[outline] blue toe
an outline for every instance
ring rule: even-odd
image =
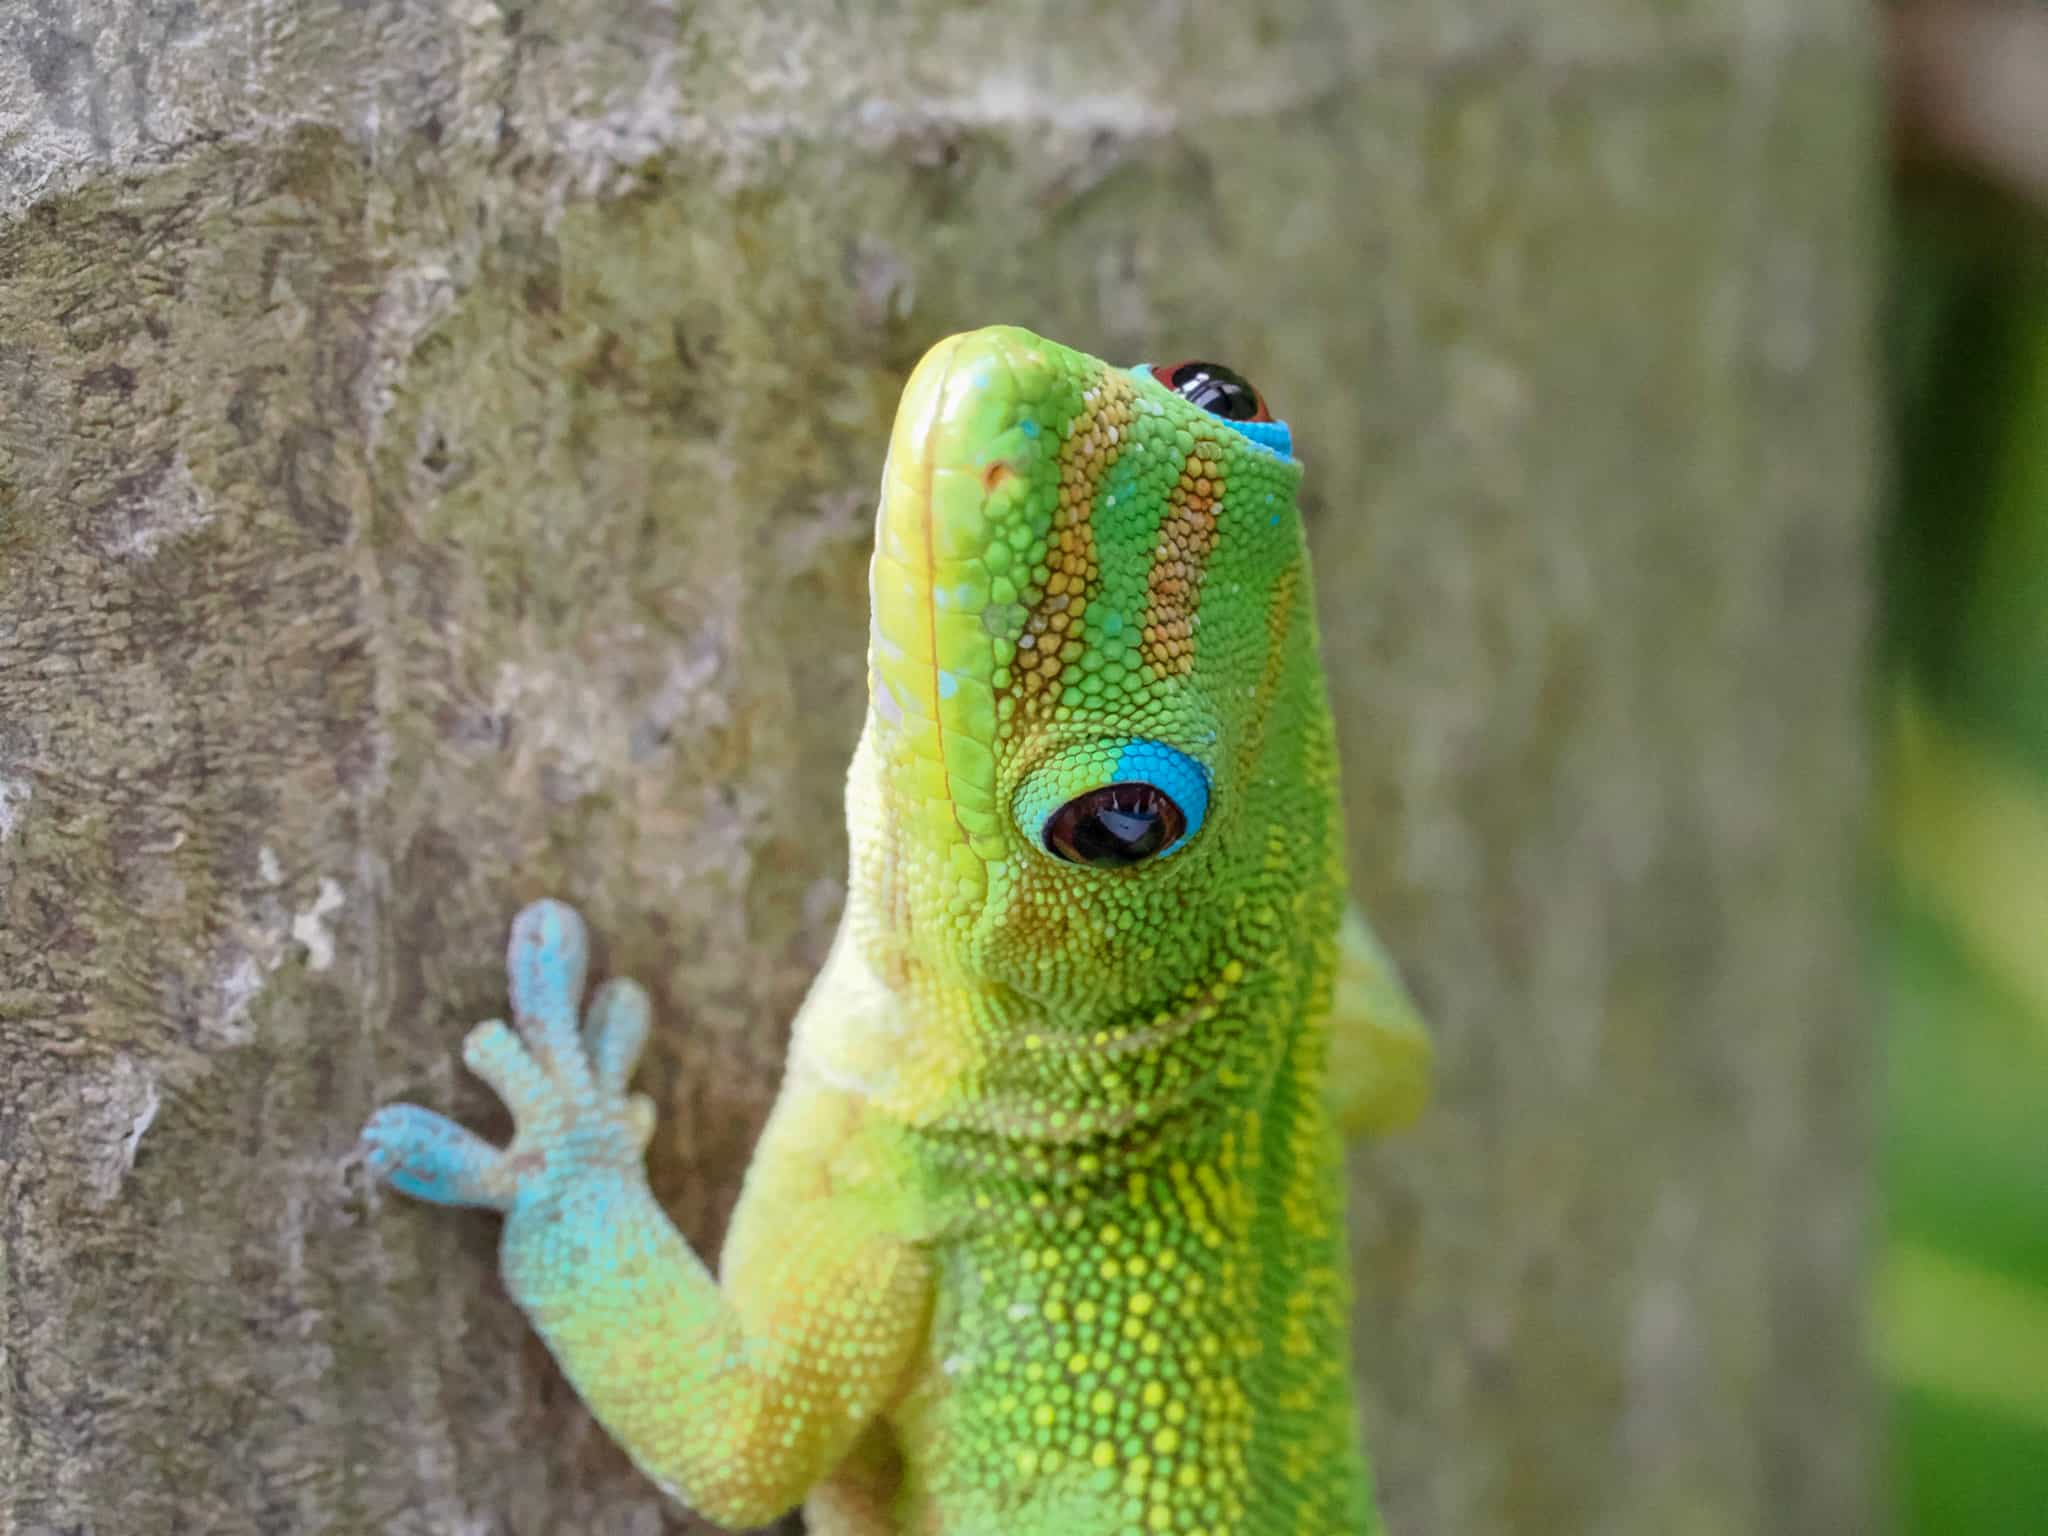
[[[585,979],[588,946],[585,927],[576,910],[564,903],[546,898],[523,908],[513,922],[506,960],[516,1024],[549,1068],[560,1071],[581,1060],[577,1013]]]
[[[361,1135],[366,1161],[373,1174],[405,1194],[441,1205],[504,1208],[508,1202],[500,1185],[501,1152],[476,1135],[443,1116],[411,1104],[395,1104],[379,1110],[367,1122]]]

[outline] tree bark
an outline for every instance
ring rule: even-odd
[[[1863,1058],[1851,879],[1862,823],[1876,147],[1868,18],[1847,0],[1495,8],[1475,0],[818,8],[807,20],[731,0],[28,0],[0,21],[0,1532],[688,1531],[585,1417],[495,1282],[493,1221],[376,1198],[347,1159],[367,1111],[404,1094],[505,1129],[454,1053],[466,1025],[501,1009],[504,926],[520,901],[554,891],[586,908],[612,968],[649,982],[664,1026],[643,1079],[665,1110],[653,1171],[689,1236],[713,1250],[842,894],[841,776],[861,712],[871,500],[897,388],[922,347],[946,331],[1006,319],[1112,357],[1218,356],[1257,379],[1303,444],[1361,891],[1440,1031],[1439,1104],[1421,1128],[1355,1157],[1360,1366],[1388,1517],[1406,1535],[1866,1530],[1864,1381],[1857,1351]]]

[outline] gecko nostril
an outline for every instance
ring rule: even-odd
[[[999,460],[988,465],[983,471],[981,478],[986,492],[992,493],[1013,476],[1014,471],[1007,462]]]

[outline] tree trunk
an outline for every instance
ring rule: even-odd
[[[713,1250],[842,895],[841,777],[862,709],[866,541],[890,412],[909,365],[941,333],[1004,319],[1115,358],[1218,356],[1257,379],[1303,444],[1361,891],[1440,1031],[1439,1105],[1419,1129],[1355,1157],[1360,1363],[1388,1517],[1404,1536],[1867,1529],[1858,1308],[1863,1054],[1851,888],[1865,761],[1859,716],[1872,478],[1873,48],[1849,0],[1493,8],[1475,0],[818,8],[639,0],[28,0],[0,20],[0,1532],[688,1531],[586,1418],[495,1282],[495,1222],[372,1196],[348,1153],[369,1109],[402,1094],[505,1128],[454,1056],[463,1029],[502,1008],[503,933],[519,902],[552,891],[585,906],[611,967],[649,982],[665,1025],[643,1078],[665,1110],[654,1177],[692,1239]]]

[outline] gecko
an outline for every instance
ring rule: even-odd
[[[911,372],[890,434],[869,570],[868,707],[847,780],[850,873],[840,927],[794,1022],[782,1085],[749,1167],[715,1276],[670,1222],[642,1172],[656,1112],[628,1083],[651,1026],[648,994],[618,977],[585,998],[587,931],[573,907],[541,899],[516,915],[507,960],[512,1018],[472,1029],[462,1059],[509,1106],[516,1130],[504,1149],[415,1104],[385,1106],[364,1127],[364,1157],[376,1177],[420,1200],[500,1211],[502,1281],[596,1418],[659,1488],[715,1522],[753,1527],[800,1505],[815,1536],[1326,1536],[1379,1530],[1350,1364],[1341,1136],[1410,1120],[1427,1098],[1430,1043],[1409,993],[1347,894],[1335,738],[1322,669],[1291,432],[1240,373],[1213,363],[1118,367],[1011,326],[941,340]]]

